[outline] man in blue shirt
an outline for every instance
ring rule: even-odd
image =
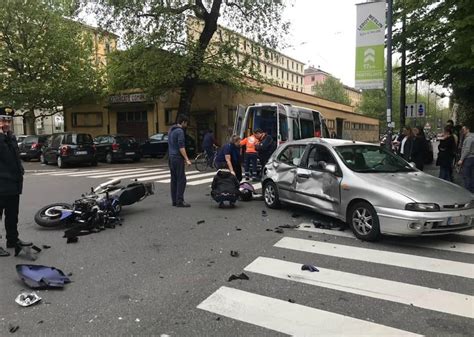
[[[188,117],[184,115],[179,115],[177,119],[177,124],[171,127],[168,136],[169,165],[171,176],[171,189],[172,205],[178,207],[190,207],[190,205],[184,201],[184,193],[186,185],[185,165],[191,165],[191,163],[186,152],[185,143],[185,134],[184,130],[188,125]]]
[[[238,135],[233,135],[230,140],[230,142],[226,144],[221,148],[216,157],[216,165],[218,169],[228,168],[232,174],[236,176],[240,183],[242,179],[242,171],[240,161],[240,143],[241,139]]]

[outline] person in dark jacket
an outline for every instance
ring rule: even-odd
[[[225,168],[229,169],[232,174],[235,175],[239,182],[242,180],[242,168],[240,160],[240,146],[241,138],[237,135],[232,135],[228,143],[223,146],[218,152],[216,158],[216,166],[218,169]]]
[[[272,137],[260,129],[256,129],[255,133],[259,141],[259,142],[256,146],[260,162],[262,169],[264,168],[267,163],[275,149],[276,148]]]
[[[208,161],[208,165],[211,166],[213,159],[214,155],[214,151],[215,141],[213,132],[214,131],[209,129],[204,136],[203,139],[202,147],[204,152],[206,153]]]
[[[224,208],[224,202],[229,202],[229,207],[234,208],[239,195],[239,182],[235,175],[231,173],[231,171],[227,169],[220,169],[215,176],[212,183],[211,188],[211,195],[214,200],[219,203],[219,208]]]
[[[185,165],[191,166],[191,162],[188,157],[185,146],[185,134],[184,130],[188,124],[188,118],[183,115],[179,115],[177,119],[177,124],[171,127],[168,136],[169,165],[171,176],[171,191],[172,205],[178,207],[190,207],[190,205],[184,201],[184,193],[186,185]]]
[[[412,161],[416,164],[416,168],[423,171],[425,162],[426,162],[429,155],[429,145],[423,130],[420,126],[413,128],[414,134],[413,142]]]
[[[439,144],[438,149],[438,157],[436,163],[440,168],[439,178],[449,181],[453,181],[453,162],[455,157],[456,147],[456,142],[453,136],[451,127],[447,126],[444,130],[444,135]]]
[[[6,232],[7,248],[14,248],[18,246],[29,246],[31,243],[19,240],[18,225],[19,203],[22,192],[23,184],[23,178],[24,170],[19,156],[19,152],[16,138],[13,134],[11,130],[13,110],[8,108],[0,108],[0,220],[5,214],[5,228]],[[10,256],[9,252],[0,247],[0,256]]]

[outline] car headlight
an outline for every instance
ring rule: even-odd
[[[438,204],[432,203],[408,203],[405,207],[406,210],[412,211],[429,212],[440,211],[440,208]]]

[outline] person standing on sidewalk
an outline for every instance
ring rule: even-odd
[[[452,134],[452,127],[446,126],[444,130],[444,135],[439,144],[438,149],[439,149],[438,156],[436,163],[440,168],[439,178],[452,182],[453,180],[453,162],[455,155],[456,147],[456,143],[454,138]]]
[[[464,138],[460,159],[457,164],[462,168],[462,172],[465,188],[469,190],[472,193],[474,193],[474,135],[472,126],[464,126],[462,129],[463,138]]]
[[[171,191],[172,205],[178,207],[190,207],[190,205],[184,201],[184,193],[186,185],[185,165],[191,165],[191,162],[188,157],[185,146],[185,134],[184,129],[186,129],[188,125],[188,117],[184,115],[179,115],[177,119],[177,124],[171,127],[168,136],[169,165],[171,176]]]
[[[416,168],[422,171],[424,170],[424,165],[427,160],[429,153],[429,145],[425,135],[422,127],[413,127],[414,135],[414,140],[412,156],[413,161],[416,165]]]
[[[248,137],[244,139],[240,142],[241,146],[245,146],[245,176],[246,180],[250,180],[250,176],[253,180],[257,180],[257,166],[258,156],[256,148],[258,141],[257,135],[255,133]]]
[[[22,241],[19,239],[18,226],[18,220],[20,196],[22,192],[24,170],[19,156],[19,152],[16,138],[11,131],[12,119],[13,110],[8,108],[0,108],[0,221],[5,214],[5,228],[6,232],[7,248],[14,248],[18,246],[28,246],[32,243]],[[6,251],[0,245],[0,256],[8,256],[11,254]]]

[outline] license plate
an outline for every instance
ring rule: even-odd
[[[21,155],[27,155],[27,153],[26,152],[22,152],[22,153],[19,154]]]
[[[89,153],[86,151],[76,151],[76,155],[86,155]]]
[[[135,155],[135,152],[127,152],[124,154],[129,155]]]
[[[462,224],[466,222],[466,220],[464,216],[459,216],[457,217],[449,217],[447,220],[447,225],[457,225]]]

